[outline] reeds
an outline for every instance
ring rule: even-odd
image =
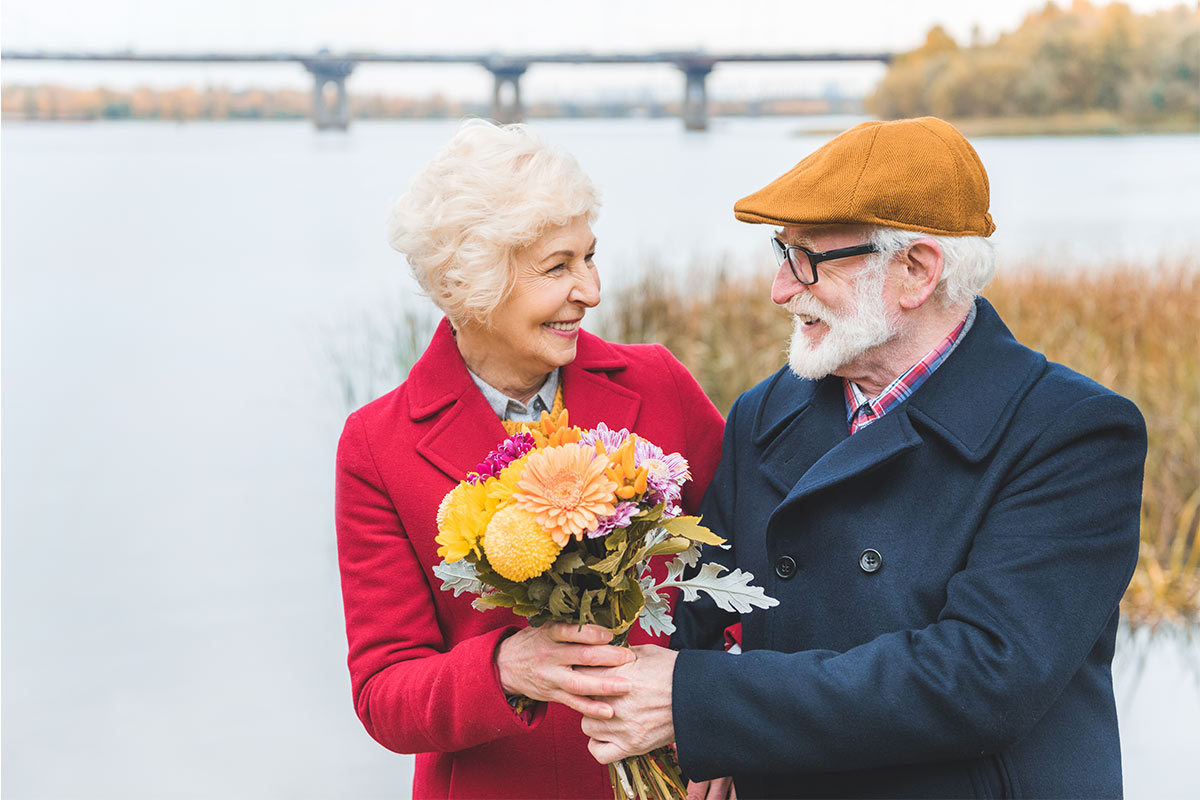
[[[1133,400],[1145,416],[1149,439],[1143,496],[1140,561],[1121,608],[1133,626],[1154,626],[1164,622],[1200,621],[1200,382],[1200,272],[1192,265],[1156,265],[1052,273],[1032,265],[1004,270],[984,293],[1020,341]],[[662,270],[648,270],[649,277],[606,300],[605,334],[616,341],[664,343],[693,373],[719,408],[726,412],[740,393],[780,368],[792,325],[787,314],[769,301],[769,277],[751,280],[720,272],[698,281],[693,272],[686,289],[662,278]]]

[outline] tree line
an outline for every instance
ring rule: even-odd
[[[1034,116],[1103,111],[1128,120],[1141,122],[1200,115],[1200,8],[1182,5],[1148,14],[1136,14],[1123,2],[1100,6],[1077,0],[1066,10],[1051,2],[1026,17],[1019,28],[989,43],[975,41],[963,47],[940,26],[931,29],[921,47],[896,57],[879,85],[866,101],[867,111],[883,119],[930,115],[954,119],[987,117]]]

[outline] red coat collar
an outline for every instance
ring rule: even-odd
[[[409,372],[407,385],[410,419],[428,426],[428,431],[417,444],[417,451],[456,482],[464,478],[507,433],[472,380],[458,350],[448,321],[443,318],[425,352]],[[561,373],[565,405],[569,412],[571,424],[592,428],[602,420],[612,429],[632,428],[640,410],[641,398],[637,393],[613,381],[609,374],[623,371],[629,365],[622,349],[586,332],[580,331],[575,361],[564,367]]]

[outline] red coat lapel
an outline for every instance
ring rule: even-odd
[[[407,381],[409,392],[409,412],[412,420],[427,429],[417,444],[418,453],[456,482],[464,479],[506,435],[504,428],[471,378],[459,353],[447,320],[442,319],[429,346],[410,372]]]
[[[634,428],[640,408],[641,398],[638,394],[614,381],[609,375],[625,369],[627,365],[625,357],[615,348],[603,340],[581,330],[575,361],[563,368],[564,405],[568,409],[570,424],[590,429],[602,421],[612,429]]]

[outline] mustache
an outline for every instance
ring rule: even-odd
[[[839,316],[829,307],[810,293],[806,292],[791,297],[783,307],[793,315],[803,314],[820,318],[826,320],[835,319]]]

